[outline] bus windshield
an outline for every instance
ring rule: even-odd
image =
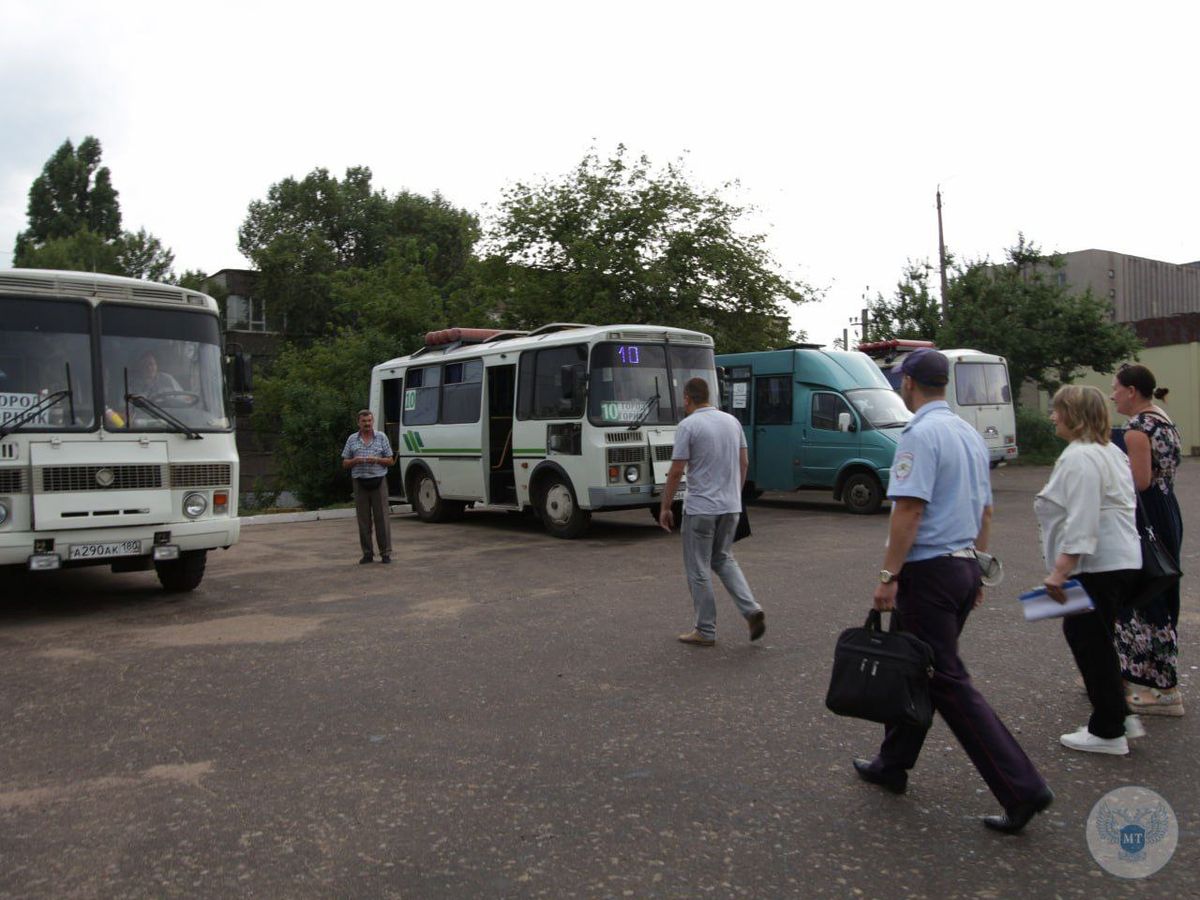
[[[900,427],[908,423],[912,416],[900,396],[893,391],[881,388],[872,388],[846,391],[846,396],[872,428]]]
[[[26,420],[14,430],[38,431],[55,430],[87,430],[94,425],[94,412],[90,310],[84,303],[40,299],[12,298],[5,301],[3,314],[0,318],[0,427],[21,418]]]
[[[224,431],[230,428],[223,395],[219,328],[216,316],[182,311],[107,304],[101,307],[101,352],[104,374],[105,426],[107,430],[179,430],[176,424],[154,412],[154,405],[180,423],[197,431]],[[127,400],[127,394],[148,400],[149,404]]]
[[[589,419],[594,424],[602,426],[676,424],[682,417],[682,388],[689,379],[699,376],[708,381],[714,406],[718,401],[713,352],[711,348],[651,343],[602,343],[593,347],[588,392]]]

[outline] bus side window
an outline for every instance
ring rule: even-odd
[[[442,403],[440,421],[448,425],[479,422],[482,393],[482,379],[483,365],[482,360],[477,359],[445,365],[443,374]]]
[[[409,370],[405,392],[403,422],[405,426],[435,424],[438,420],[439,394],[441,367],[436,365]]]
[[[760,425],[769,424],[792,424],[792,380],[790,375],[761,377],[756,380],[755,413],[755,422]]]

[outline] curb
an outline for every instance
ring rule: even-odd
[[[302,511],[291,513],[280,513],[241,517],[240,524],[246,526],[310,522],[324,520],[351,519],[356,517],[356,511],[352,509],[334,509],[332,510]],[[401,512],[406,513],[411,511],[409,504],[391,505],[390,510],[392,515]]]

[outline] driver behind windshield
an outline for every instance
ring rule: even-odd
[[[147,397],[152,399],[156,395],[171,392],[181,392],[180,386],[173,376],[159,368],[157,359],[153,352],[148,351],[139,358],[135,369],[130,372],[129,385],[130,393]]]

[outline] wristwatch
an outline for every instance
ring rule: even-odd
[[[892,583],[896,580],[897,575],[886,569],[881,569],[879,578],[882,584],[888,584]]]

